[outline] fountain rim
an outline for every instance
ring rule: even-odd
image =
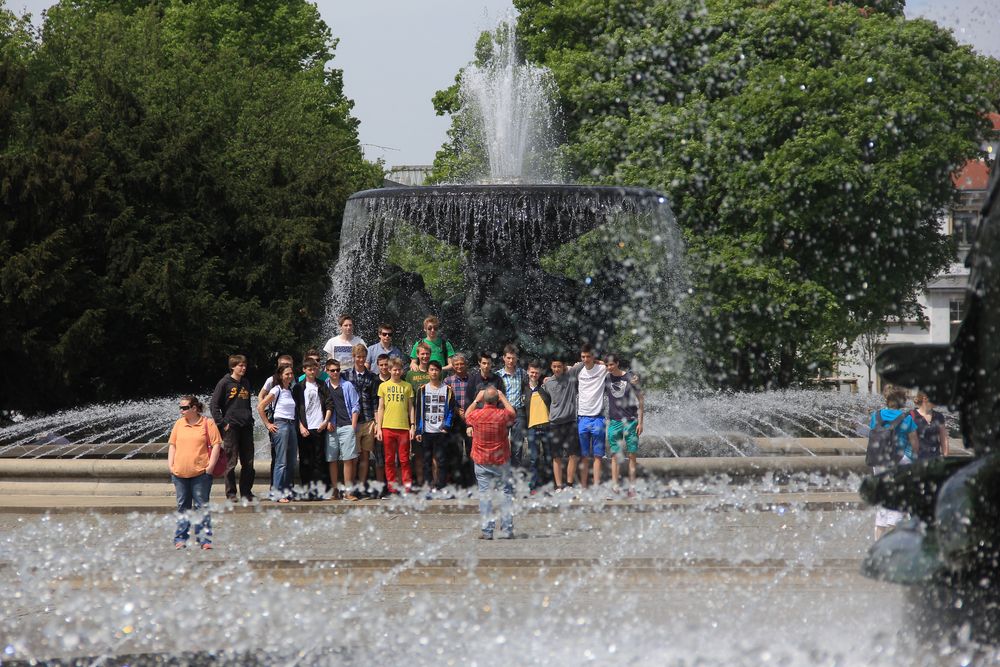
[[[512,184],[448,184],[424,186],[385,187],[358,191],[349,196],[347,201],[376,198],[383,199],[398,199],[479,195],[490,194],[504,194],[512,196],[540,196],[556,194],[576,194],[589,195],[599,198],[613,197],[636,200],[655,199],[658,204],[669,205],[669,197],[659,192],[648,188],[629,186],[577,185],[569,184]]]

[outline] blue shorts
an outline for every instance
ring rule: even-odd
[[[604,416],[580,416],[578,419],[578,432],[581,456],[585,458],[596,457],[603,457],[605,453],[605,439],[606,425]]]

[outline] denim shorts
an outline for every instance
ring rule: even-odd
[[[578,421],[578,432],[581,456],[585,458],[594,457],[603,457],[605,452],[605,438],[606,424],[604,416],[579,416]]]
[[[334,431],[329,432],[326,444],[326,462],[332,462],[340,460],[346,461],[355,460],[358,456],[355,433],[353,427],[349,425],[337,427]]]

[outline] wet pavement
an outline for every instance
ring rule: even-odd
[[[807,493],[722,488],[718,493],[609,502],[598,496],[555,502],[518,501],[515,540],[479,541],[478,517],[471,501],[397,501],[356,505],[325,503],[301,504],[302,512],[268,504],[214,513],[214,550],[173,549],[173,516],[164,508],[96,512],[86,506],[56,514],[0,513],[0,627],[9,659],[187,652],[240,664],[248,653],[284,664],[493,664],[788,665],[940,664],[938,652],[914,654],[905,634],[904,589],[863,579],[857,571],[872,534],[873,513],[842,492],[824,504],[802,502]],[[771,503],[774,495],[785,495],[785,503]]]

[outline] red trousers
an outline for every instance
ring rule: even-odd
[[[412,473],[410,463],[410,439],[408,430],[382,428],[385,465],[385,478],[390,491],[397,491],[396,462],[398,457],[403,487],[408,490],[412,484]]]

